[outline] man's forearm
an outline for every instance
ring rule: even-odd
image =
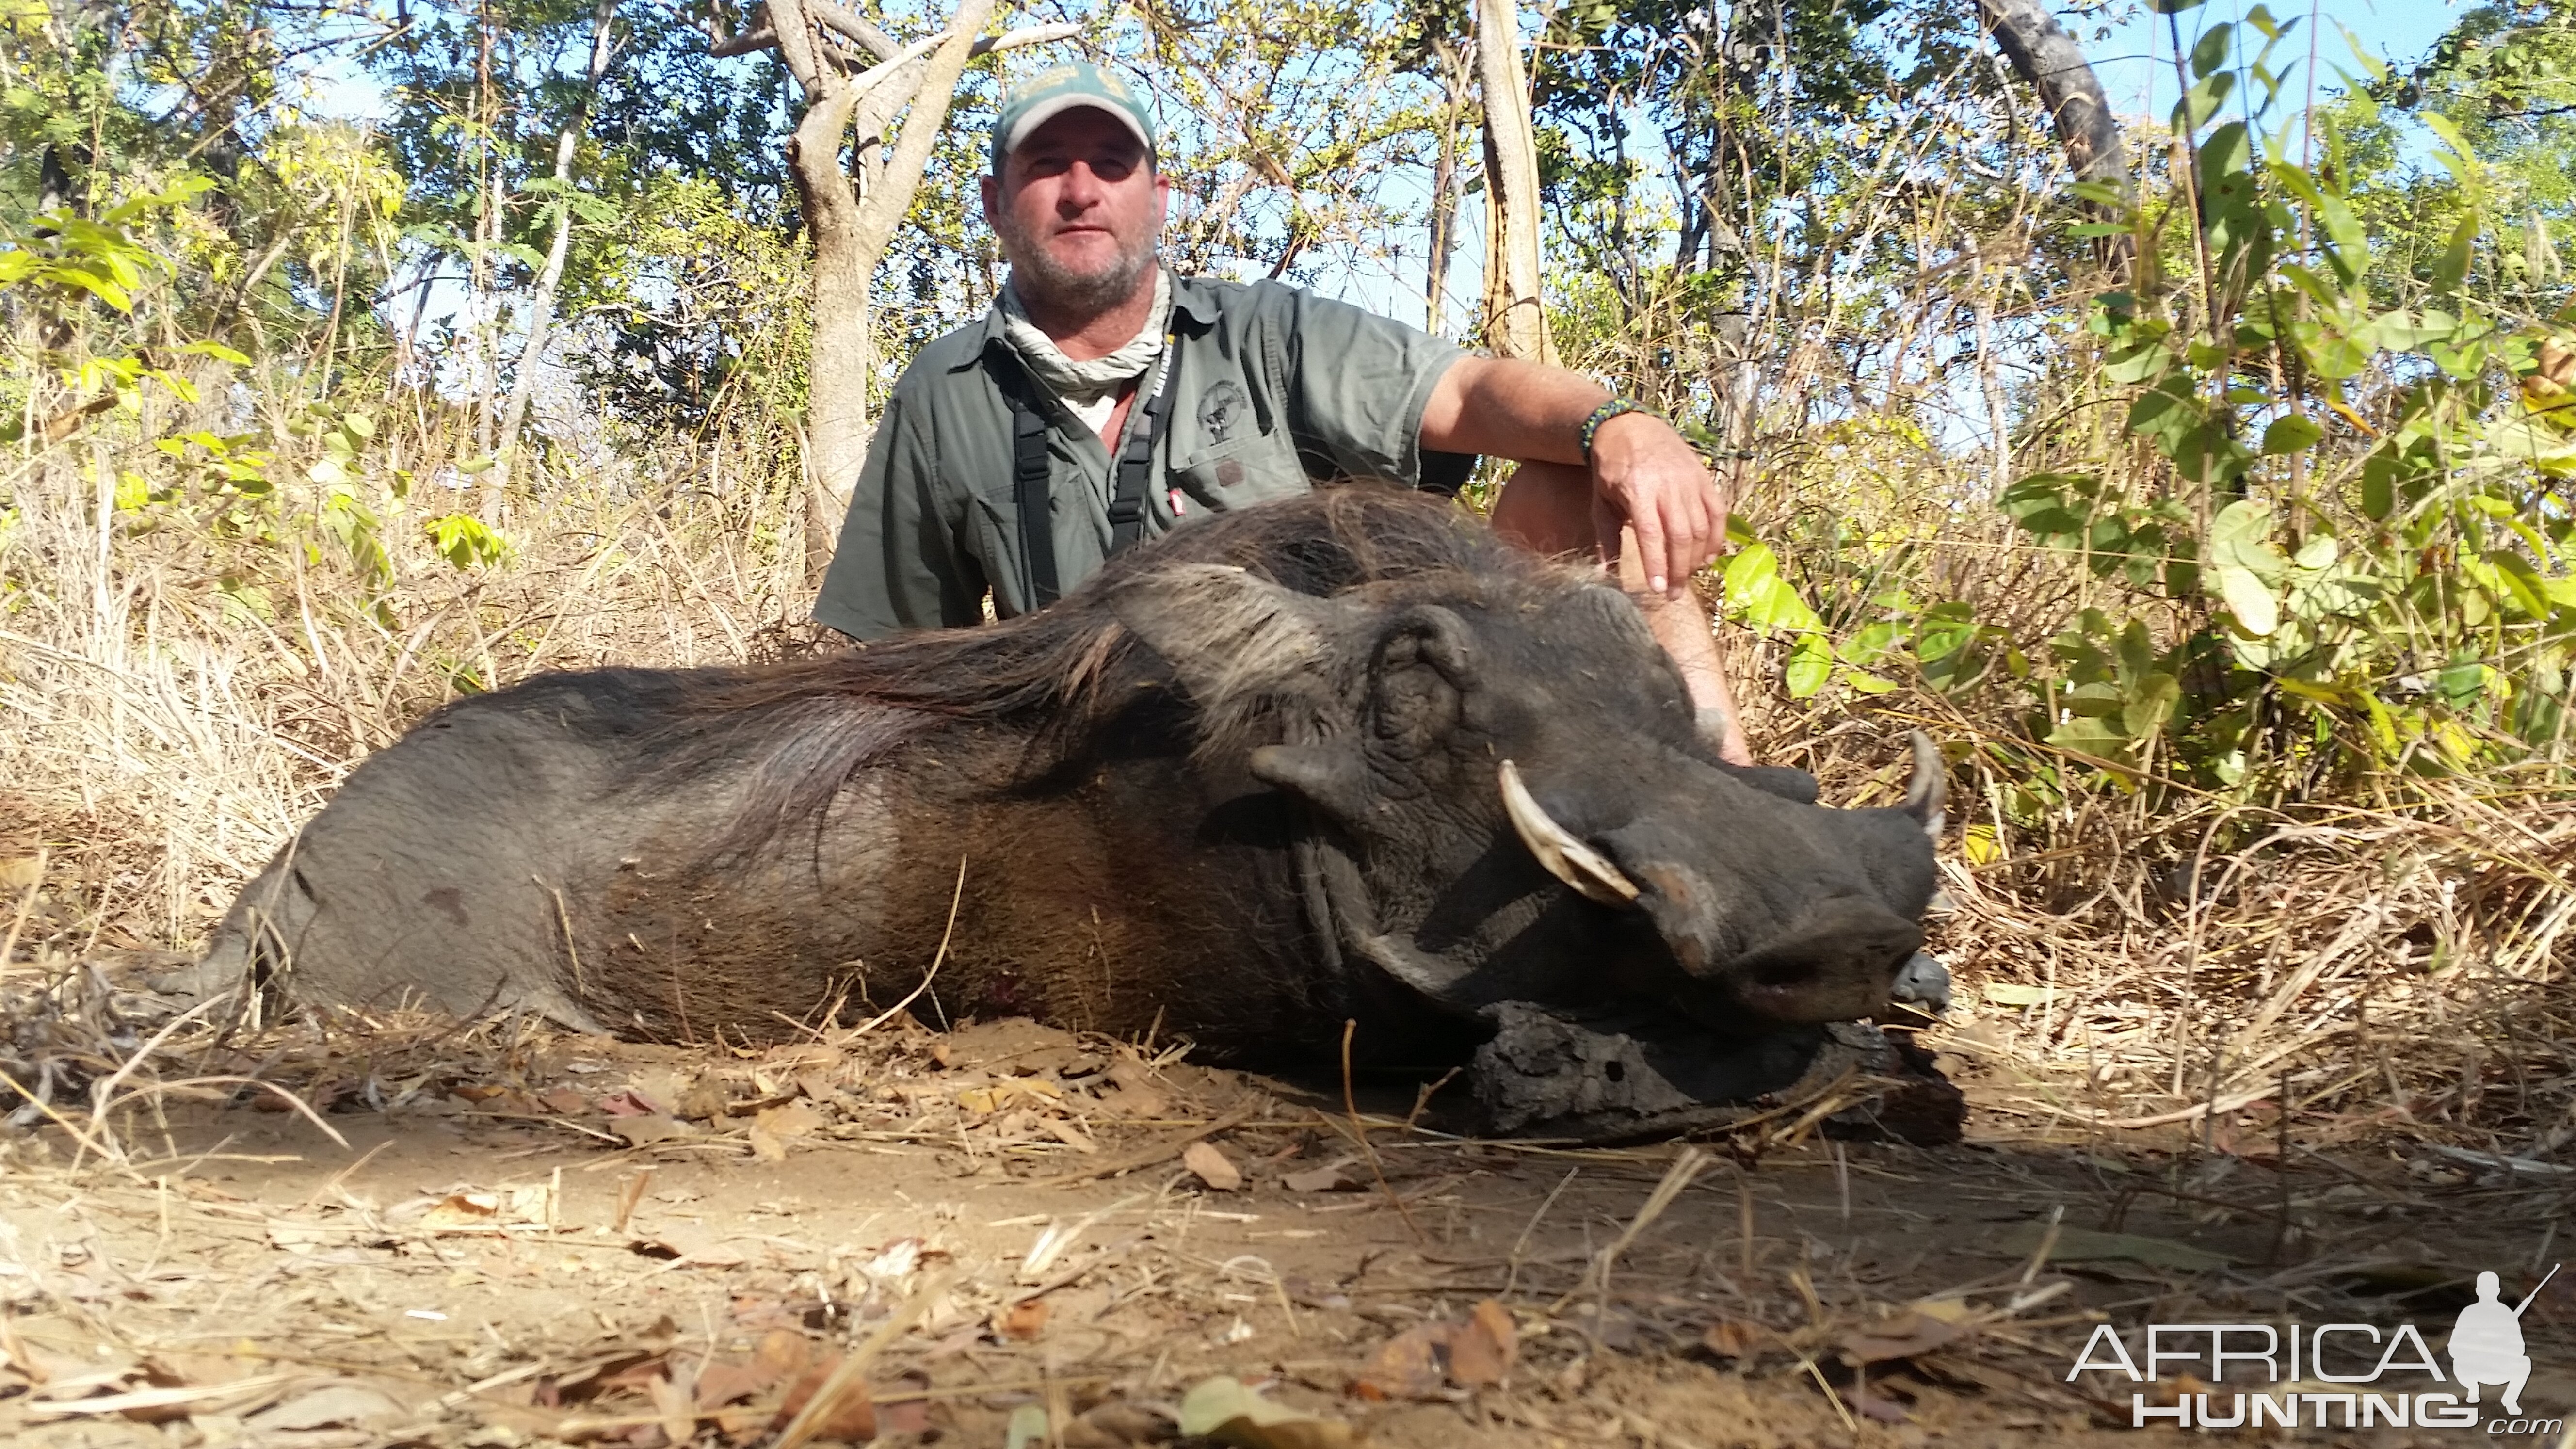
[[[1425,407],[1420,438],[1424,449],[1528,461],[1584,464],[1581,436],[1583,422],[1612,395],[1592,379],[1570,370],[1516,360],[1469,356],[1459,359],[1440,380]]]

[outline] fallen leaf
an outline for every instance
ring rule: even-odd
[[[675,1445],[686,1444],[695,1437],[697,1414],[693,1396],[670,1378],[653,1378],[644,1385],[659,1420],[659,1426],[668,1440]]]
[[[1363,1368],[1352,1388],[1357,1397],[1370,1400],[1425,1399],[1439,1397],[1445,1376],[1438,1358],[1452,1326],[1444,1324],[1424,1324],[1409,1328],[1380,1347]]]
[[[1015,1406],[1006,1425],[1004,1449],[1044,1449],[1049,1437],[1049,1418],[1045,1408],[1032,1403]]]
[[[1738,1359],[1750,1357],[1769,1335],[1760,1328],[1736,1321],[1723,1319],[1707,1327],[1702,1336],[1702,1344],[1717,1356]]]
[[[489,1228],[497,1225],[502,1201],[499,1195],[486,1192],[449,1193],[424,1213],[420,1221],[420,1227],[432,1232],[468,1228]]]
[[[862,1445],[877,1436],[878,1426],[872,1398],[864,1378],[848,1382],[815,1428],[814,1439]],[[840,1354],[829,1353],[813,1363],[795,1380],[772,1419],[772,1428],[782,1429],[801,1413],[840,1362]]]
[[[1043,1079],[1013,1077],[988,1086],[967,1087],[958,1092],[958,1102],[967,1111],[982,1114],[1004,1110],[1016,1103],[1048,1105],[1062,1101],[1062,1091],[1053,1083]]]
[[[1339,1421],[1318,1419],[1265,1399],[1233,1377],[1219,1375],[1202,1381],[1188,1390],[1179,1407],[1178,1428],[1181,1437],[1201,1437],[1240,1449],[1350,1449],[1361,1441],[1350,1425]]]
[[[696,1135],[693,1129],[671,1117],[657,1114],[637,1115],[611,1113],[612,1119],[608,1129],[632,1146],[641,1146],[676,1138],[688,1138]],[[603,1108],[611,1099],[602,1099]]]
[[[774,1163],[786,1161],[787,1156],[785,1144],[779,1137],[760,1126],[754,1126],[747,1131],[748,1144],[755,1160]]]
[[[1093,1154],[1098,1151],[1097,1144],[1074,1123],[1062,1118],[1049,1116],[1042,1119],[1040,1125],[1048,1132],[1067,1145],[1084,1154]]]
[[[793,1330],[774,1329],[764,1335],[754,1354],[753,1367],[774,1381],[800,1375],[811,1361],[813,1344],[806,1336]]]
[[[699,1371],[695,1387],[695,1401],[698,1412],[702,1414],[755,1397],[778,1381],[778,1373],[766,1371],[755,1363],[743,1363],[717,1358],[703,1365]]]
[[[1911,1358],[1937,1350],[1965,1336],[1966,1331],[1961,1325],[1944,1321],[1927,1313],[1910,1312],[1844,1334],[1841,1345],[1846,1356],[1860,1364]]]
[[[740,1265],[749,1260],[744,1252],[733,1247],[711,1230],[676,1225],[650,1237],[640,1238],[630,1243],[630,1250],[644,1256],[670,1259],[685,1266],[728,1267]]]
[[[589,1099],[577,1089],[568,1086],[553,1089],[541,1095],[538,1099],[539,1103],[558,1115],[574,1116],[587,1114],[590,1109]]]
[[[630,1086],[601,1097],[597,1104],[599,1109],[608,1116],[619,1118],[666,1116],[661,1107]]]
[[[514,1228],[544,1228],[553,1218],[553,1187],[547,1183],[516,1185],[496,1190],[465,1190],[450,1193],[429,1207],[419,1218],[418,1226],[429,1232],[490,1231]]]
[[[1343,1159],[1332,1163],[1306,1171],[1287,1175],[1281,1180],[1288,1190],[1296,1194],[1351,1191],[1362,1188],[1362,1182],[1348,1170],[1352,1164],[1352,1159]]]
[[[771,1107],[758,1113],[754,1125],[780,1139],[809,1135],[821,1131],[828,1125],[823,1116],[804,1100],[799,1099],[780,1106]]]
[[[1517,1357],[1517,1333],[1508,1313],[1497,1300],[1489,1298],[1477,1303],[1467,1323],[1452,1334],[1448,1345],[1448,1377],[1462,1388],[1479,1388],[1500,1385],[1508,1375]]]
[[[343,1382],[319,1388],[245,1418],[243,1427],[261,1433],[320,1429],[337,1425],[360,1428],[403,1415],[403,1407],[381,1392],[359,1383]]]
[[[0,861],[0,888],[22,892],[41,883],[43,875],[43,861],[36,857],[21,857]]]
[[[1181,1157],[1183,1165],[1200,1178],[1205,1185],[1216,1191],[1231,1192],[1241,1188],[1243,1180],[1240,1170],[1214,1145],[1203,1140],[1191,1142],[1184,1148]]]
[[[1113,1112],[1135,1119],[1159,1119],[1169,1114],[1168,1097],[1153,1083],[1153,1071],[1139,1060],[1123,1058],[1111,1065],[1105,1075],[1116,1092],[1104,1095],[1104,1102]]]
[[[1049,1313],[1049,1306],[1044,1298],[1030,1298],[1013,1305],[1000,1316],[997,1327],[1001,1337],[1025,1342],[1035,1340],[1042,1332]]]

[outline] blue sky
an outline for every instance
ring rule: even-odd
[[[2334,66],[2349,72],[2357,69],[2337,25],[2349,30],[2383,59],[2402,63],[2420,59],[2469,6],[2440,0],[2323,0],[2312,7],[2300,0],[2274,0],[2270,10],[2283,19],[2317,16],[2319,82],[2334,84]],[[2165,19],[2139,7],[2111,26],[2109,36],[2095,39],[2096,24],[2072,23],[2117,111],[2125,117],[2165,116],[2177,97],[2176,81]],[[2179,16],[2185,46],[2213,20],[2239,20],[2253,5],[2222,0]],[[2295,50],[2302,66],[2307,52],[2304,29],[2284,51]]]

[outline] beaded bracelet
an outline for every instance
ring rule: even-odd
[[[1615,396],[1598,407],[1586,418],[1581,426],[1579,437],[1582,454],[1587,463],[1591,461],[1595,438],[1600,427],[1613,418],[1631,413],[1655,416],[1652,410],[1642,403],[1630,398]]]

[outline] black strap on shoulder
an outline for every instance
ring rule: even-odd
[[[1152,452],[1166,416],[1168,387],[1176,363],[1177,332],[1168,333],[1163,355],[1152,389],[1138,401],[1139,414],[1130,420],[1123,449],[1115,467],[1112,494],[1107,511],[1112,527],[1112,555],[1134,545],[1144,538],[1152,470]]]
[[[1027,564],[1032,610],[1048,606],[1060,598],[1060,579],[1052,535],[1052,488],[1046,417],[1038,410],[1033,381],[1015,355],[1006,347],[993,349],[997,364],[995,376],[1013,417],[1013,493]]]
[[[1038,407],[1037,385],[1015,353],[1006,346],[992,348],[995,379],[1013,417],[1013,492],[1028,569],[1032,610],[1053,604],[1062,594],[1052,534],[1052,472],[1048,446],[1048,421]],[[1177,333],[1168,334],[1156,381],[1126,429],[1125,445],[1115,465],[1112,496],[1108,505],[1113,554],[1143,540],[1147,516],[1153,452],[1168,411],[1168,385],[1175,368]]]

